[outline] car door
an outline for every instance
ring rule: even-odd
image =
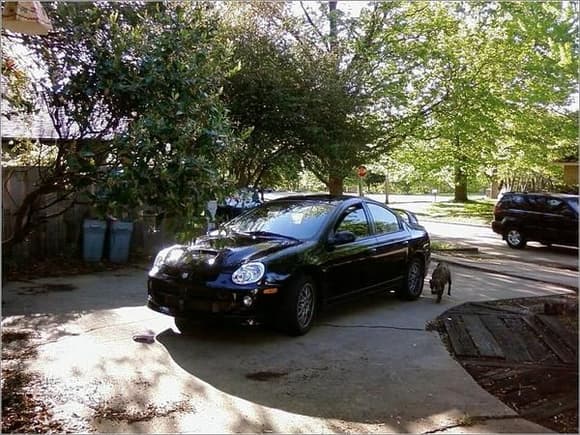
[[[373,248],[371,278],[373,286],[380,287],[392,287],[397,285],[405,274],[408,254],[409,233],[398,217],[390,210],[377,204],[367,203],[375,234],[375,243]]]
[[[544,233],[549,237],[543,241],[557,244],[576,245],[578,240],[578,218],[575,211],[566,202],[559,198],[548,198],[546,202],[546,207]]]
[[[333,224],[330,236],[331,240],[338,231],[351,231],[355,236],[355,240],[349,243],[329,246],[323,269],[327,286],[329,300],[340,298],[352,293],[363,290],[371,284],[370,275],[371,268],[370,259],[375,243],[375,239],[371,232],[368,216],[361,203],[349,207],[340,214]]]
[[[521,222],[521,230],[525,237],[530,240],[541,240],[546,233],[547,217],[547,204],[546,202],[547,198],[541,195],[531,194],[525,196],[528,211],[523,216]]]

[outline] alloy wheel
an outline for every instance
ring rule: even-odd
[[[409,265],[408,278],[408,286],[409,292],[413,295],[418,295],[421,290],[421,281],[424,279],[423,274],[422,267],[419,261],[415,260]]]
[[[314,310],[314,290],[312,284],[308,283],[305,283],[300,290],[298,295],[297,306],[297,320],[301,327],[306,327],[311,321],[313,316]]]
[[[507,235],[507,237],[508,241],[511,245],[516,246],[520,245],[522,242],[522,238],[521,233],[517,230],[510,230]]]

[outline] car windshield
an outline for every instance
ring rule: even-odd
[[[327,217],[335,207],[335,204],[323,203],[287,201],[282,202],[278,201],[262,205],[226,224],[225,228],[232,231],[242,233],[259,233],[263,235],[279,235],[285,237],[302,240],[309,240],[319,231]]]

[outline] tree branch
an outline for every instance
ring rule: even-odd
[[[330,48],[328,44],[325,40],[325,37],[318,28],[313,21],[310,16],[302,1],[300,1],[300,5],[308,21],[314,30],[318,35],[323,43],[327,51],[330,51]]]

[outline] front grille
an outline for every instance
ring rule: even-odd
[[[184,299],[233,303],[235,301],[234,294],[230,291],[216,289],[212,289],[202,286],[191,285],[191,283],[186,284],[184,283],[170,282],[153,279],[151,281],[151,291],[154,297],[157,296],[163,297],[168,296],[173,296]]]
[[[181,266],[162,265],[160,272],[169,278],[179,281],[200,285],[208,281],[216,280],[218,274],[216,270],[209,269],[205,267]]]

